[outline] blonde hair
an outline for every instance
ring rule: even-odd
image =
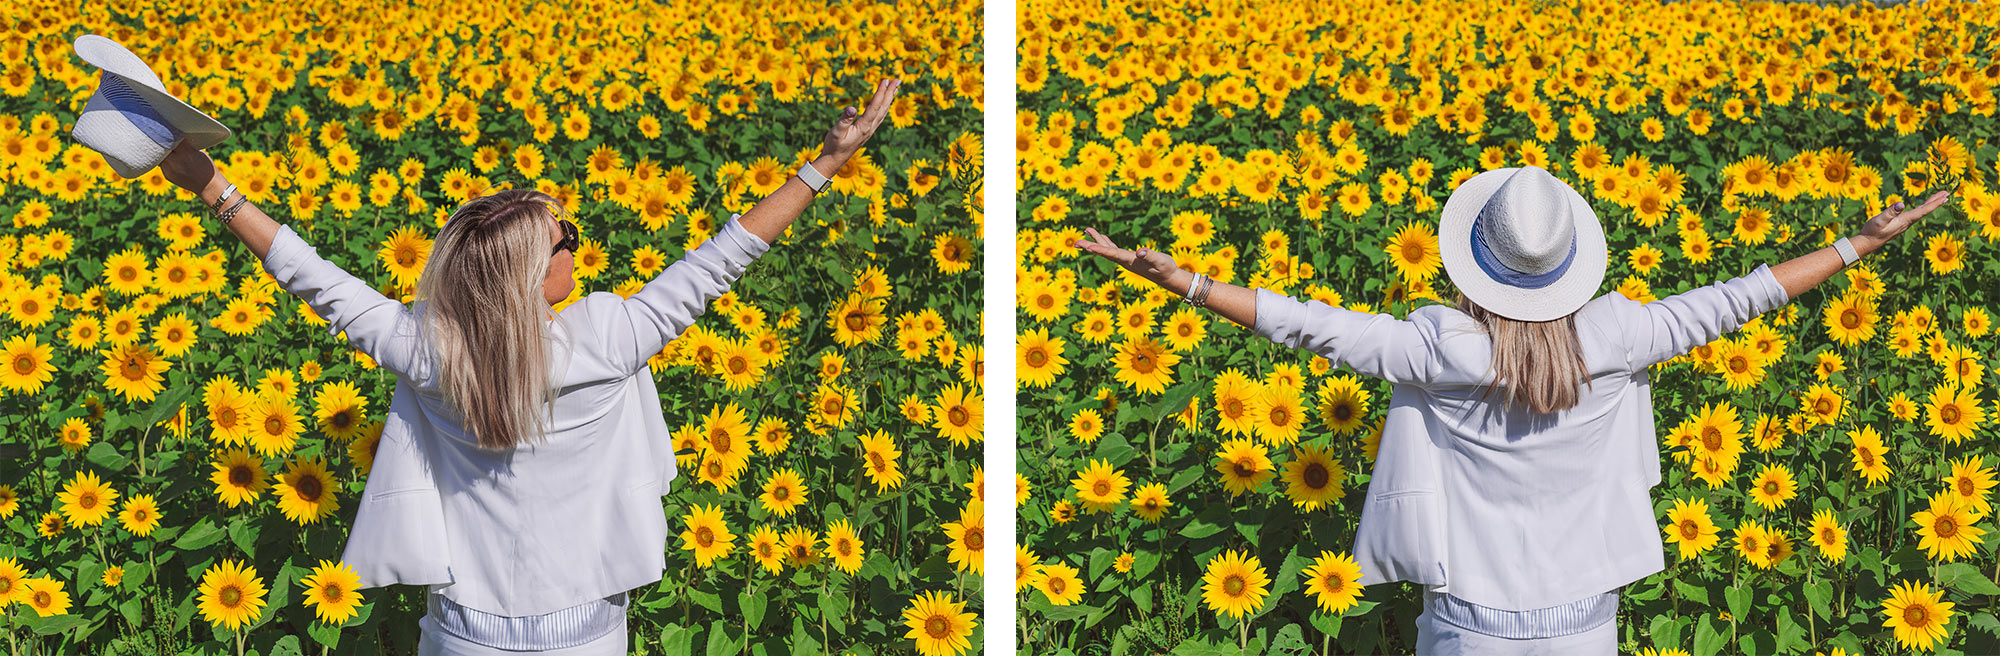
[[[437,363],[441,390],[461,415],[461,426],[475,437],[481,449],[510,449],[530,436],[546,442],[543,407],[552,409],[559,382],[549,380],[548,328],[543,318],[550,307],[541,293],[554,243],[546,223],[563,213],[559,201],[539,191],[523,189],[499,191],[473,200],[457,208],[439,232],[416,289],[416,298],[427,306],[419,323]]]
[[[1535,413],[1550,413],[1573,408],[1580,400],[1580,385],[1589,383],[1588,369],[1583,360],[1580,342],[1574,322],[1574,313],[1554,320],[1538,322],[1519,321],[1492,313],[1460,293],[1457,298],[1457,308],[1482,324],[1492,343],[1492,369],[1496,376],[1487,390],[1488,395],[1496,388],[1504,388],[1506,403],[1525,406]]]

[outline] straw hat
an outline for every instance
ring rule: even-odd
[[[159,165],[169,152],[184,142],[201,151],[230,138],[232,132],[216,120],[173,96],[147,65],[123,46],[103,36],[86,34],[77,38],[73,45],[78,57],[102,70],[99,87],[79,115],[70,134],[78,141],[102,154],[113,170],[125,179],[134,179]]]
[[[1522,321],[1548,321],[1568,315],[1596,296],[1604,280],[1608,256],[1604,232],[1593,210],[1578,192],[1540,167],[1527,166],[1487,170],[1465,181],[1448,199],[1443,210],[1438,234],[1442,262],[1452,282],[1471,300],[1494,314]]]

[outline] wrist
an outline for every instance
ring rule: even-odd
[[[222,173],[218,170],[201,189],[197,191],[198,198],[204,205],[212,206],[227,188],[229,183]]]
[[[1166,276],[1165,280],[1160,283],[1163,288],[1179,297],[1185,298],[1192,291],[1191,287],[1194,282],[1194,273],[1184,269],[1176,268]]]
[[[844,165],[849,158],[849,154],[833,152],[821,154],[810,163],[815,169],[831,180]]]
[[[1876,237],[1864,234],[1860,234],[1848,238],[1849,243],[1854,247],[1857,254],[1861,257],[1865,257],[1877,250],[1884,244],[1884,240]]]

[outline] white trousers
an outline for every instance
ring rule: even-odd
[[[1419,656],[1617,656],[1617,621],[1607,621],[1592,629],[1568,635],[1533,639],[1515,639],[1487,635],[1446,622],[1427,609],[1416,618],[1417,640],[1415,651]]]
[[[533,651],[518,651],[495,648],[460,638],[438,627],[431,616],[425,615],[419,621],[421,639],[418,650],[418,656],[517,656],[521,654],[538,654],[550,656],[624,656],[629,653],[629,630],[622,627],[588,643],[561,649]]]

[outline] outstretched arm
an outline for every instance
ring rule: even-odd
[[[1120,249],[1107,237],[1091,228],[1085,228],[1092,240],[1079,240],[1073,243],[1077,247],[1105,258],[1179,296],[1186,297],[1195,275],[1178,267],[1170,255],[1142,247],[1135,250]],[[1255,290],[1216,280],[1206,300],[1206,307],[1243,327],[1256,329],[1257,297]]]
[[[815,170],[830,178],[868,141],[887,114],[900,83],[897,78],[886,78],[879,82],[873,95],[862,112],[858,113],[855,107],[848,107],[825,136],[820,155],[811,163]],[[779,188],[755,205],[740,218],[743,227],[767,244],[774,243],[813,199],[815,193],[795,174]]]
[[[1865,257],[1898,236],[1918,219],[1951,200],[1950,191],[1939,191],[1913,210],[1905,211],[1901,201],[1872,218],[1864,225],[1860,233],[1849,240],[1859,255]],[[1794,298],[1838,272],[1844,267],[1842,259],[1833,246],[1830,245],[1771,267],[1772,272],[1789,296]]]

